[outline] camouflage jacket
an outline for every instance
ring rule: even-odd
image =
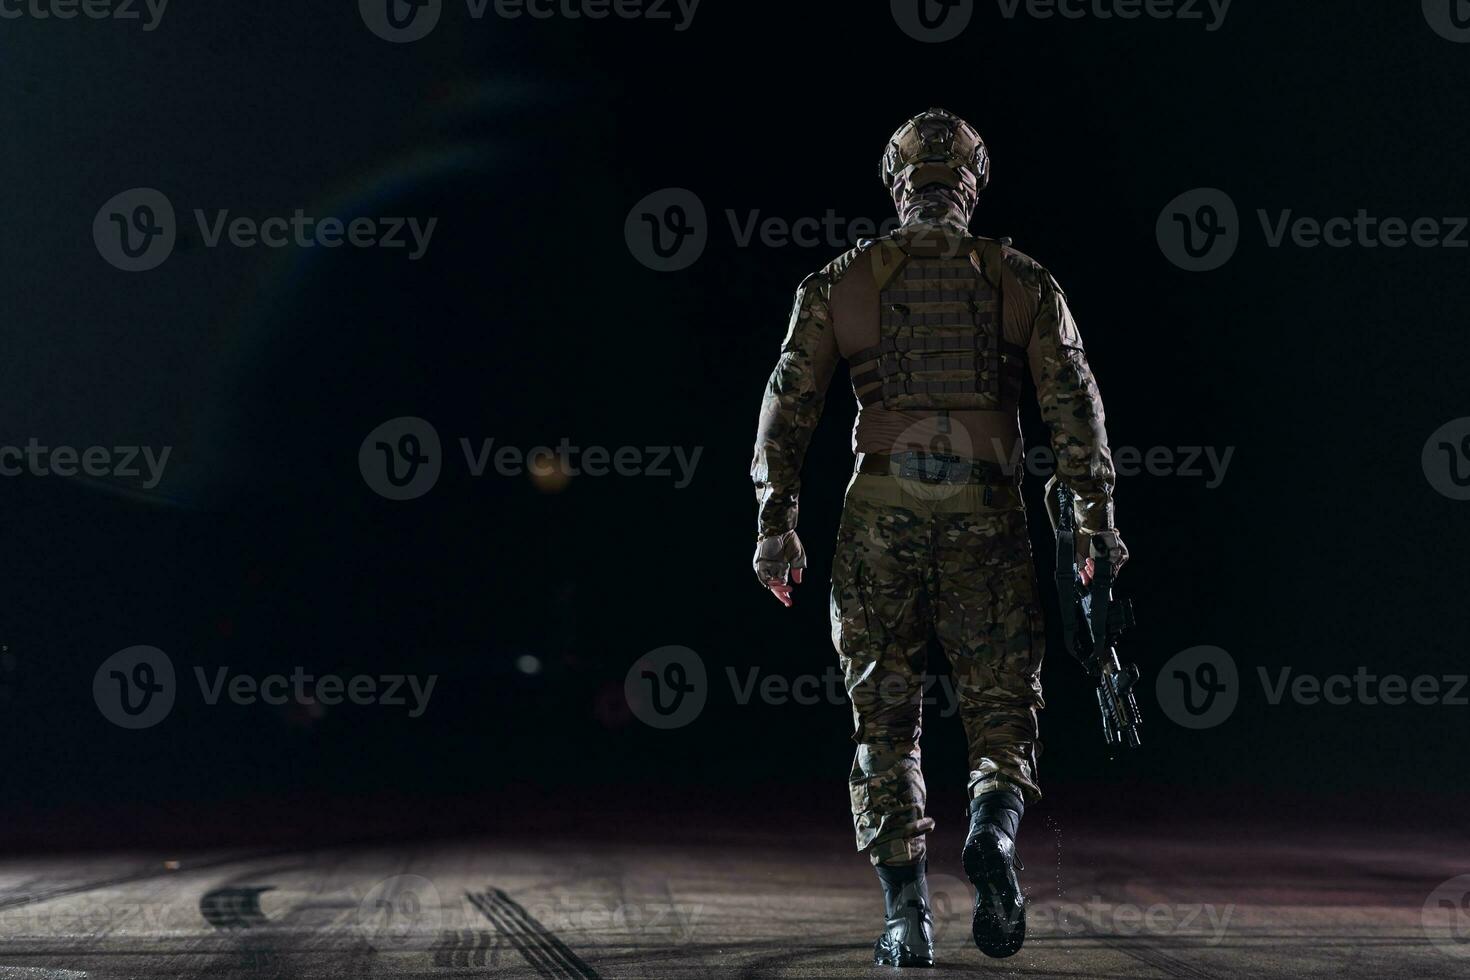
[[[1042,266],[1007,244],[984,239],[952,240],[946,247],[962,255],[968,244],[1001,292],[1003,340],[1023,351],[1049,435],[1059,478],[1076,493],[1078,527],[1089,532],[1112,527],[1115,472],[1105,432],[1103,403],[1063,290]],[[868,305],[877,307],[865,257],[882,242],[852,249],[803,282],[798,289],[780,356],[765,388],[751,471],[759,506],[758,537],[779,534],[796,528],[803,459],[823,410],[826,393],[838,361],[863,346],[856,323]],[[898,412],[871,403],[860,409],[853,435],[854,452],[889,453],[915,447],[913,434],[938,425],[957,435],[968,452],[955,452],[1008,465],[1018,462],[1021,446],[1017,411]]]

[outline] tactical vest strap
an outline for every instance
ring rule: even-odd
[[[987,383],[978,379],[959,381],[929,382],[916,382],[901,378],[893,380],[884,380],[875,372],[868,372],[853,379],[854,387],[859,388],[882,381],[879,385],[857,393],[858,401],[865,407],[884,404],[900,397],[921,396],[972,395],[990,395],[990,389]],[[1009,372],[1003,382],[1003,405],[1014,405],[1019,399],[1021,384],[1019,373],[1012,376]]]

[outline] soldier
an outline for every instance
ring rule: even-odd
[[[990,957],[1012,956],[1025,940],[1024,900],[1015,872],[1015,840],[1025,805],[1038,800],[1037,763],[1044,629],[1019,486],[1018,404],[1025,370],[1031,373],[1062,481],[1075,492],[1080,557],[1089,576],[1094,558],[1120,569],[1128,557],[1114,523],[1114,469],[1107,443],[1102,402],[1063,292],[1044,268],[1003,241],[971,237],[967,226],[991,172],[987,149],[975,129],[946,110],[932,109],[908,121],[890,140],[880,169],[902,224],[892,235],[861,243],[800,284],[779,360],[765,390],[752,467],[759,509],[755,572],[762,583],[788,608],[807,562],[796,531],[801,466],[837,361],[847,359],[859,411],[852,439],[857,464],[846,495],[833,565],[830,607],[832,634],[853,708],[857,749],[849,780],[857,847],[867,851],[885,891],[885,928],[875,947],[875,963],[896,966],[932,965],[932,920],[927,889],[925,786],[920,767],[921,698],[928,640],[934,636],[952,665],[969,754],[969,830],[962,860],[977,893],[972,926],[975,944]]]

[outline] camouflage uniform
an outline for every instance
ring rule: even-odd
[[[756,572],[766,584],[785,581],[786,570],[806,564],[796,532],[801,465],[838,359],[848,359],[860,410],[852,441],[861,466],[849,485],[832,568],[831,631],[853,705],[857,751],[849,778],[857,844],[877,864],[912,864],[923,860],[928,819],[918,743],[928,641],[935,638],[950,660],[969,749],[971,798],[995,789],[1012,788],[1029,802],[1039,798],[1037,712],[1043,705],[1039,674],[1044,652],[1044,628],[1014,462],[1019,453],[1018,401],[1022,372],[1029,369],[1057,460],[1058,476],[1077,493],[1077,526],[1085,532],[1113,532],[1113,471],[1100,397],[1063,293],[1044,268],[1003,242],[970,237],[963,226],[990,168],[978,135],[950,114],[933,109],[897,134],[883,166],[905,223],[896,234],[849,251],[803,283],[764,399],[752,470],[759,506]],[[935,172],[947,165],[960,176],[935,195]],[[904,180],[930,194],[926,200],[904,192]]]

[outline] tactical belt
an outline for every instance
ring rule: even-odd
[[[1020,483],[1021,470],[1018,466],[1010,474],[998,463],[953,455],[907,451],[894,454],[858,454],[855,471],[867,475],[890,475],[931,484],[1013,486]]]

